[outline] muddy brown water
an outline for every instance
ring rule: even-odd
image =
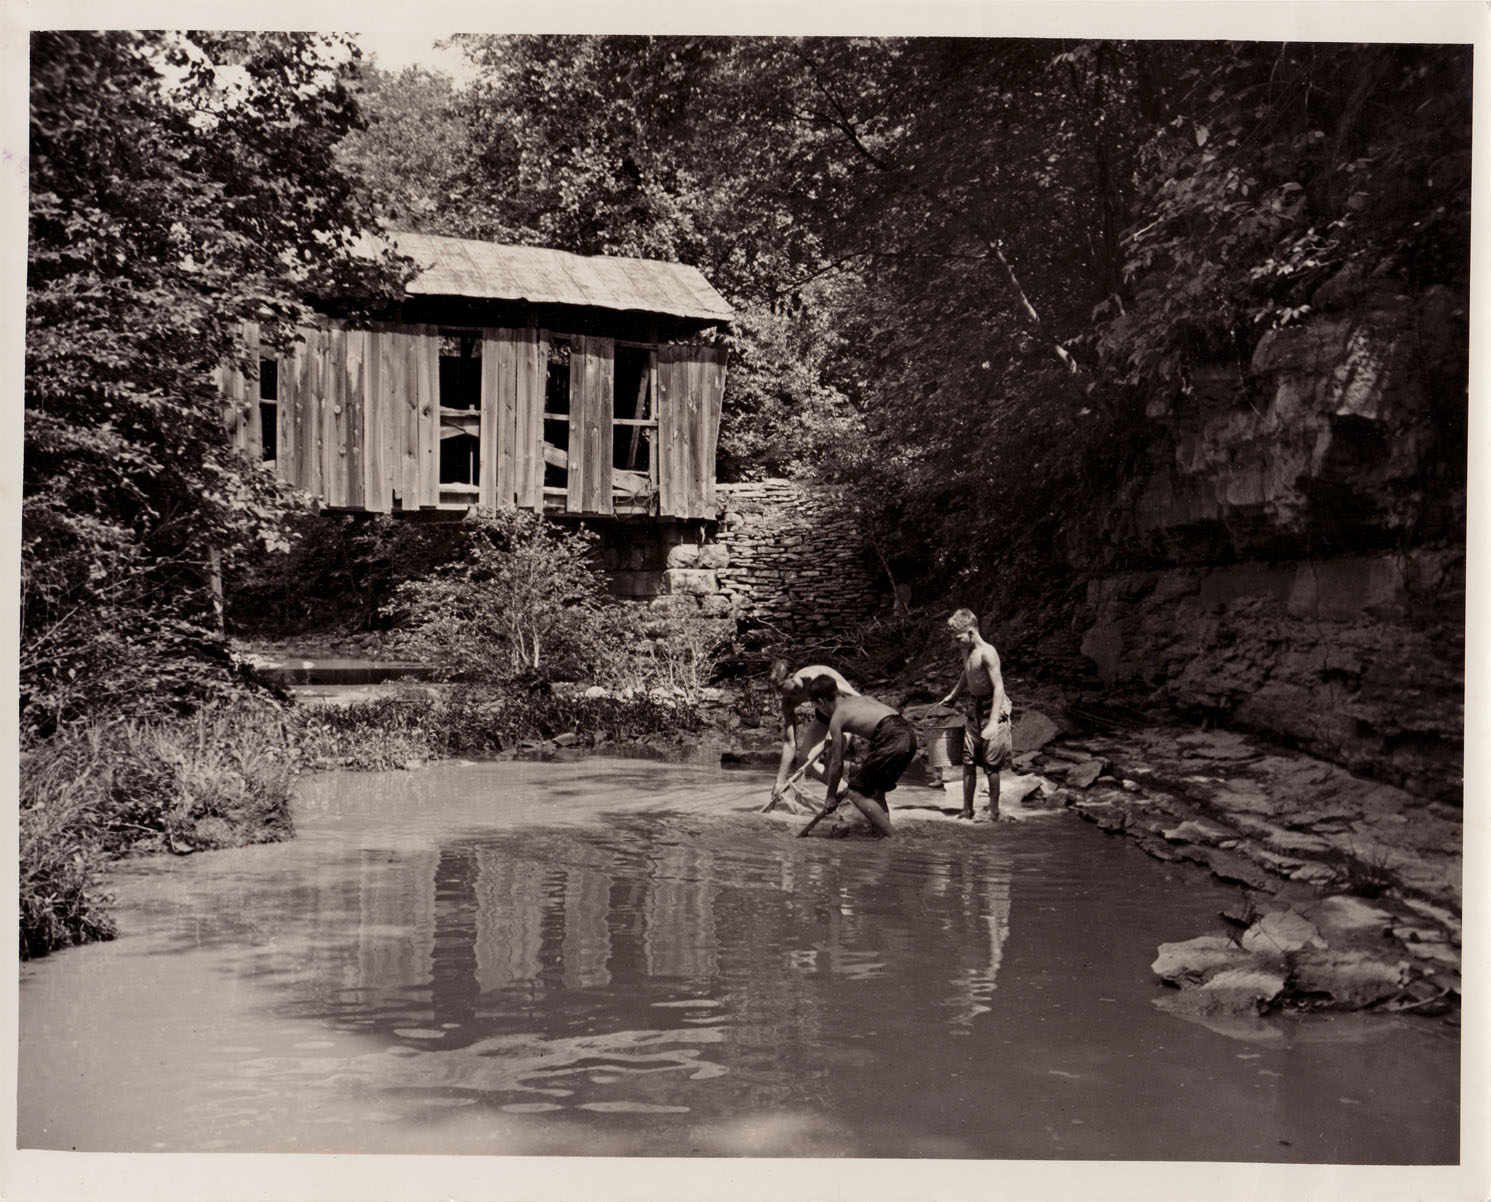
[[[911,786],[897,792],[895,841],[795,839],[801,819],[756,814],[770,784],[766,773],[624,760],[444,765],[418,772],[316,775],[303,781],[293,843],[127,865],[114,879],[121,938],[21,965],[18,1145],[73,1150],[715,1155],[1247,1161],[1429,1164],[1458,1160],[1458,1033],[1437,1022],[1361,1014],[1206,1026],[1165,1014],[1153,1004],[1166,990],[1148,970],[1158,944],[1210,932],[1237,895],[1190,866],[1165,865],[1061,811],[1019,823],[966,827],[924,807],[941,795]]]

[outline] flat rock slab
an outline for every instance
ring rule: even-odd
[[[1223,970],[1211,978],[1195,992],[1204,996],[1211,1011],[1238,1014],[1256,1013],[1274,1001],[1285,990],[1286,978],[1281,972],[1252,967]]]
[[[1160,832],[1167,841],[1178,843],[1194,843],[1214,846],[1226,840],[1236,838],[1236,832],[1222,825],[1203,819],[1187,820],[1176,827]]]
[[[1274,853],[1262,848],[1248,848],[1249,857],[1255,862],[1283,875],[1287,875],[1294,870],[1303,866],[1303,861],[1297,858]]]
[[[1182,942],[1160,944],[1156,958],[1151,965],[1152,971],[1162,979],[1172,984],[1201,983],[1220,971],[1245,963],[1248,957],[1235,942],[1223,936],[1206,935]]]
[[[1179,862],[1182,858],[1165,843],[1161,839],[1146,837],[1139,840],[1139,844],[1146,853],[1162,861],[1172,863]]]
[[[1274,826],[1263,835],[1265,845],[1270,851],[1286,855],[1290,854],[1307,856],[1328,853],[1334,846],[1331,841],[1319,835],[1292,830],[1282,827]]]
[[[1306,948],[1324,948],[1326,944],[1315,925],[1293,910],[1289,909],[1264,915],[1241,936],[1242,947],[1250,952],[1280,956]]]
[[[1033,794],[1054,791],[1055,786],[1044,777],[1038,774],[1024,775],[1005,770],[1000,772],[1000,807],[1007,805],[1018,805]]]
[[[1262,790],[1245,782],[1233,781],[1219,783],[1211,792],[1211,798],[1216,805],[1230,811],[1250,814],[1273,815],[1279,807],[1275,799],[1269,796]]]
[[[1104,771],[1105,764],[1099,760],[1091,760],[1078,764],[1072,765],[1065,770],[1065,779],[1067,784],[1073,787],[1084,788],[1090,787]]]
[[[1382,934],[1394,921],[1388,912],[1362,899],[1348,895],[1338,895],[1324,899],[1307,910],[1307,915],[1329,942],[1335,937],[1351,937],[1369,934]]]
[[[1179,737],[1175,740],[1178,746],[1184,747],[1191,755],[1213,760],[1226,761],[1250,760],[1260,758],[1263,752],[1252,744],[1242,735],[1225,731],[1193,732]]]
[[[1053,720],[1039,711],[1027,710],[1017,714],[1012,725],[1012,737],[1013,751],[1017,753],[1035,750],[1044,746],[1057,736],[1059,728]]]
[[[1300,955],[1294,964],[1293,985],[1297,992],[1328,998],[1339,1008],[1358,1008],[1397,996],[1407,983],[1408,971],[1406,962],[1389,962],[1357,952],[1326,951]]]
[[[1262,892],[1273,893],[1277,891],[1276,880],[1243,856],[1219,849],[1206,848],[1201,857],[1218,879],[1225,882],[1241,884]]]

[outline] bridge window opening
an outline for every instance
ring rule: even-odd
[[[640,496],[653,492],[652,477],[653,450],[656,438],[657,420],[652,394],[654,376],[651,350],[642,347],[617,345],[615,352],[613,383],[612,473],[613,493],[623,496]]]
[[[258,396],[261,438],[261,459],[272,462],[277,459],[277,427],[279,391],[278,387],[277,360],[270,358],[259,358]]]
[[[557,337],[550,340],[545,387],[543,425],[544,488],[563,491],[567,488],[570,410],[570,371],[571,347],[568,341]]]
[[[440,467],[439,481],[441,485],[457,485],[472,489],[477,488],[480,457],[481,360],[481,336],[478,331],[441,329],[439,339]]]

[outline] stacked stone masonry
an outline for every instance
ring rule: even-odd
[[[824,632],[857,623],[871,616],[886,599],[886,591],[871,569],[871,560],[844,492],[820,485],[806,486],[786,479],[718,485],[721,515],[713,537],[728,557],[728,563],[716,570],[722,594],[729,599],[736,615],[796,634]]]
[[[716,521],[643,526],[618,524],[598,531],[603,541],[599,558],[615,593],[667,614],[698,613],[759,623],[799,636],[852,625],[873,615],[886,597],[843,491],[779,480],[717,485],[719,516]]]

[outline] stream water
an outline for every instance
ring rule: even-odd
[[[1148,970],[1158,944],[1220,930],[1216,914],[1238,898],[1194,867],[1161,864],[1065,813],[974,828],[913,807],[941,795],[909,785],[896,793],[894,841],[794,839],[802,820],[755,813],[770,787],[764,773],[596,758],[566,763],[445,764],[418,772],[320,775],[303,780],[293,843],[124,865],[113,880],[121,938],[22,965],[19,1024],[19,1147],[81,1150],[713,1155],[1172,1160],[1431,1164],[1458,1159],[1458,1033],[1436,1022],[1363,1015],[1272,1020],[1214,1029],[1164,1013],[1153,1004],[1165,991]]]

